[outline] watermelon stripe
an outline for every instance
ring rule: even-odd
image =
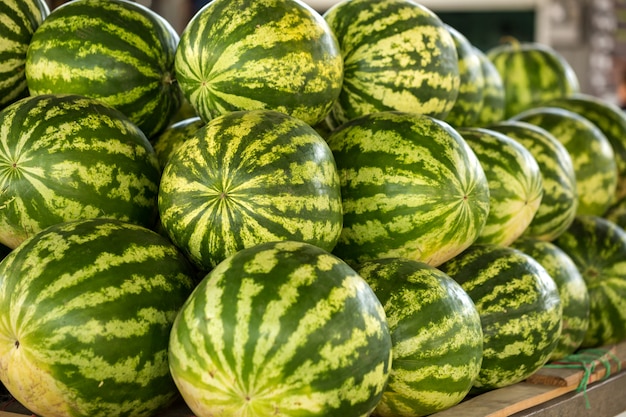
[[[309,126],[299,120],[277,112],[257,111],[242,111],[214,119],[188,139],[172,156],[163,173],[159,194],[159,208],[163,225],[174,240],[205,268],[216,264],[229,254],[262,241],[281,240],[281,236],[290,236],[295,240],[314,242],[321,247],[331,249],[339,235],[342,224],[342,208],[339,196],[339,182],[332,154],[325,141]]]
[[[33,34],[50,12],[46,2],[42,0],[5,0],[0,5],[0,109],[20,98],[27,96],[28,92],[24,68],[27,50]]]
[[[335,157],[341,178],[344,224],[340,240],[334,251],[344,260],[357,263],[367,259],[395,256],[417,259],[436,264],[458,252],[472,241],[483,227],[488,205],[482,200],[488,196],[484,173],[478,161],[465,142],[445,124],[429,117],[389,112],[354,120],[333,132],[327,139]],[[412,132],[412,135],[402,135],[398,132]],[[442,241],[450,245],[442,249]]]
[[[386,364],[363,361],[366,370],[362,379],[355,377],[351,368],[360,360],[377,354],[367,351],[373,340],[383,341],[386,329],[380,319],[384,314],[381,307],[355,315],[355,306],[371,295],[371,289],[353,270],[350,274],[341,260],[318,249],[306,256],[308,260],[290,259],[289,253],[299,251],[303,243],[284,242],[261,245],[253,251],[242,251],[220,263],[199,285],[179,314],[170,339],[170,361],[176,381],[183,393],[192,393],[196,414],[209,413],[213,407],[231,414],[245,407],[255,415],[269,415],[276,411],[287,414],[307,416],[324,415],[325,410],[335,413],[354,404],[361,409],[355,415],[367,415],[363,406],[381,394],[385,381]],[[330,274],[342,274],[341,280],[331,286],[326,278]],[[200,327],[195,324],[200,317],[210,318]],[[290,272],[282,275],[276,271],[283,268]],[[317,341],[315,350],[311,352],[311,341]],[[347,324],[339,331],[337,326],[338,322]],[[275,279],[267,279],[268,274],[274,274]],[[204,377],[208,369],[209,377]]]
[[[149,9],[137,4],[117,1],[80,1],[55,9],[33,36],[27,55],[26,76],[32,94],[71,93],[96,98],[121,111],[150,136],[160,131],[169,121],[169,117],[179,109],[178,85],[173,82],[174,56],[178,41],[176,32]]]
[[[67,220],[109,216],[150,226],[154,220],[159,174],[158,164],[152,148],[141,131],[118,112],[84,97],[39,95],[5,108],[0,117],[2,124],[0,128],[0,188],[7,190],[0,198],[6,214],[0,221],[3,242],[14,247],[25,238],[52,224]],[[114,165],[107,162],[107,157],[115,161]]]
[[[250,1],[213,1],[210,6],[197,14],[187,27],[181,38],[176,57],[177,78],[185,95],[201,117],[207,121],[219,115],[235,110],[272,109],[297,117],[312,125],[320,121],[327,115],[341,86],[343,64],[334,38],[324,19],[303,3],[294,3],[277,0]]]
[[[460,81],[457,56],[453,38],[438,17],[424,7],[411,1],[399,0],[382,2],[367,0],[340,3],[327,11],[324,16],[338,39],[344,60],[344,85],[333,115],[339,124],[365,114],[381,111],[393,110],[422,113],[442,118],[450,111],[458,93]]]
[[[485,226],[477,239],[475,243],[489,243],[507,246],[525,232],[537,212],[543,197],[543,180],[539,165],[529,150],[519,143],[501,133],[490,129],[469,127],[471,128],[459,128],[458,131],[476,154],[485,172],[489,183],[490,205],[489,214]]]
[[[0,271],[4,283],[0,288],[0,301],[9,308],[3,311],[0,326],[3,337],[11,340],[0,346],[2,361],[10,360],[10,367],[4,362],[2,378],[16,398],[36,413],[57,415],[138,415],[170,405],[177,394],[169,373],[166,343],[158,349],[153,340],[167,340],[175,316],[192,289],[191,272],[186,261],[172,244],[161,236],[140,226],[110,220],[98,219],[58,224],[25,242],[7,258]],[[135,349],[149,342],[154,350],[153,355]],[[45,393],[38,394],[36,381],[45,381]],[[69,256],[81,258],[68,269]],[[120,404],[120,398],[127,398],[130,392],[133,398]]]

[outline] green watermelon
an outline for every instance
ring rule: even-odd
[[[167,239],[144,227],[110,219],[89,219],[56,224],[34,235],[4,258],[0,265],[0,379],[15,399],[32,412],[42,416],[108,417],[113,416],[151,416],[171,405],[178,397],[177,389],[170,374],[167,353],[170,330],[176,315],[194,287],[193,272],[187,260]]]
[[[0,113],[0,158],[2,165],[0,172],[0,206],[4,209],[0,218],[0,242],[12,248],[16,247],[25,239],[48,226],[65,221],[99,217],[107,217],[131,222],[151,228],[157,217],[157,197],[160,178],[160,171],[154,149],[142,131],[119,111],[95,99],[76,95],[38,95],[24,98],[4,108]]]
[[[543,180],[539,165],[532,154],[520,143],[500,132],[480,127],[468,127],[457,129],[476,155],[484,170],[489,184],[490,208],[486,223],[475,243],[488,243],[505,246],[509,245],[525,232],[538,210],[543,197]]]
[[[548,106],[540,106],[525,111],[515,116],[512,120],[524,121],[543,128],[552,134],[564,145],[570,155],[574,166],[578,199],[577,214],[603,215],[614,201],[616,193],[618,176],[615,154],[611,145],[607,138],[597,126],[583,116],[572,111],[561,108]]]
[[[556,283],[543,266],[530,256],[515,248],[486,244],[476,244],[440,266],[441,270],[457,281],[473,301],[480,315],[483,333],[483,359],[480,372],[474,384],[475,393],[512,385],[523,380],[534,373],[548,361],[559,341],[562,327],[562,306]]]
[[[615,155],[618,174],[618,182],[616,192],[616,200],[626,196],[626,113],[615,104],[604,99],[586,94],[577,94],[552,100],[544,105],[553,106],[564,108],[572,111],[584,117],[596,125],[602,132],[610,142]]]
[[[553,243],[529,237],[521,237],[512,243],[512,247],[518,249],[532,257],[542,265],[554,280],[557,286],[562,306],[562,329],[559,341],[551,356],[550,361],[558,360],[574,353],[581,346],[589,325],[590,306],[589,293],[584,279],[577,266],[569,255]]]
[[[21,98],[28,96],[29,92],[26,84],[25,65],[27,50],[34,32],[50,12],[48,4],[45,0],[3,0],[0,4],[0,109]]]
[[[391,338],[383,307],[365,280],[343,261],[318,247],[304,242],[282,241],[262,243],[242,250],[226,258],[204,277],[180,310],[172,327],[169,348],[170,371],[184,399],[196,416],[210,415],[264,417],[275,415],[309,417],[346,416],[368,416],[379,402],[388,379],[391,365]]]
[[[388,258],[363,262],[355,270],[367,281],[382,304],[388,321],[391,334],[393,359],[388,383],[381,400],[375,410],[374,415],[385,417],[410,417],[425,416],[451,407],[461,402],[470,391],[481,367],[483,335],[479,314],[471,299],[458,283],[438,269],[421,262],[397,258]]]
[[[581,346],[587,348],[599,347],[626,340],[626,232],[623,228],[608,220],[599,216],[585,215],[576,217],[569,229],[553,242],[571,257],[584,279],[588,289],[590,301],[590,322]]]
[[[44,94],[75,94],[95,98],[121,111],[150,138],[162,130],[179,109],[182,96],[174,74],[174,59],[179,37],[167,20],[152,10],[138,3],[122,0],[76,0],[55,8],[34,33],[26,55],[25,73],[29,90],[33,95]]]
[[[626,229],[626,196],[623,196],[616,201],[604,214],[603,217],[621,227],[622,228]]]
[[[478,158],[458,132],[445,122],[430,116],[404,112],[378,112],[356,118],[334,130],[326,140],[333,152],[340,177],[343,208],[343,226],[339,240],[333,252],[351,265],[372,259],[395,257],[417,260],[435,266],[456,255],[473,243],[484,228],[489,210],[489,191],[487,179]]]
[[[448,30],[454,39],[455,45],[457,51],[460,81],[459,91],[453,107],[445,118],[445,121],[455,127],[474,127],[477,123],[478,117],[481,111],[484,98],[485,79],[483,72],[481,61],[476,52],[475,48],[469,40],[459,31],[455,28],[449,25],[445,25]]]
[[[201,118],[207,121],[231,111],[267,109],[282,112],[314,125],[326,117],[340,92],[343,76],[343,62],[337,41],[324,19],[313,9],[300,0],[214,0],[192,17],[181,36],[175,59],[176,77],[185,96]]]
[[[308,242],[329,251],[333,249],[340,236],[343,220],[339,178],[333,155],[324,139],[310,126],[300,119],[274,110],[241,110],[216,117],[186,139],[171,156],[163,170],[158,197],[158,207],[163,228],[173,242],[183,250],[198,268],[207,271],[236,251],[262,242],[288,239]]]
[[[474,124],[477,127],[486,127],[490,125],[504,120],[505,116],[505,90],[502,78],[495,66],[483,51],[474,46],[474,51],[480,60],[484,83],[483,90],[483,100],[480,106],[480,110]]]
[[[182,143],[200,128],[204,126],[205,122],[198,116],[194,116],[176,122],[169,126],[152,140],[152,144],[160,166],[162,170],[171,156],[175,152]]]
[[[382,111],[415,112],[442,119],[450,112],[456,100],[460,86],[459,64],[454,40],[442,21],[434,12],[412,0],[343,0],[328,9],[323,15],[338,40],[344,63],[344,79],[340,95],[331,113],[335,127],[357,117]]]
[[[497,69],[502,79],[505,91],[505,118],[509,118],[523,111],[536,106],[548,100],[567,96],[580,91],[580,85],[576,74],[569,62],[558,52],[548,45],[534,42],[520,42],[509,37],[508,40],[486,51],[487,56]]]
[[[574,219],[578,206],[578,191],[576,183],[576,175],[572,159],[568,151],[562,143],[548,131],[538,126],[525,122],[509,120],[499,122],[488,127],[491,130],[500,132],[522,144],[534,157],[538,164],[542,174],[543,192],[542,200],[536,213],[523,235],[550,242],[567,229]]]

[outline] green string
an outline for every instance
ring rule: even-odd
[[[611,352],[604,349],[585,349],[569,355],[562,359],[546,364],[545,367],[554,368],[561,368],[582,369],[584,373],[576,391],[578,393],[582,391],[584,396],[587,410],[590,406],[587,391],[588,381],[595,370],[598,363],[602,364],[607,372],[601,380],[607,379],[611,373],[611,359],[617,363],[617,371],[621,371],[621,361]]]

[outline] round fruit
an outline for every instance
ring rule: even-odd
[[[110,219],[90,219],[57,224],[37,233],[11,252],[0,265],[0,380],[16,400],[38,416],[108,417],[113,416],[151,416],[172,404],[178,397],[178,392],[169,372],[167,354],[170,330],[176,315],[191,292],[194,284],[193,272],[184,256],[165,238],[143,227]]]
[[[534,238],[522,237],[513,242],[511,246],[529,255],[540,263],[554,280],[558,289],[563,311],[562,328],[560,339],[550,358],[551,361],[559,360],[575,352],[581,346],[589,325],[590,304],[588,290],[584,279],[577,266],[569,255],[553,243],[539,240]]]
[[[0,109],[20,99],[29,95],[24,68],[27,50],[34,32],[50,12],[48,4],[45,0],[3,0],[0,4],[0,55],[2,62],[0,69]]]
[[[539,166],[542,175],[543,191],[542,199],[535,215],[523,235],[547,241],[551,241],[567,229],[574,219],[578,206],[578,192],[576,184],[576,176],[572,159],[568,151],[556,137],[541,127],[525,122],[508,120],[489,126],[490,130],[498,131],[519,142],[532,154]]]
[[[343,77],[343,62],[337,41],[324,19],[313,9],[300,0],[213,0],[196,14],[187,25],[181,36],[175,59],[176,77],[186,98],[202,119],[207,121],[231,111],[267,109],[283,112],[313,125],[324,119],[329,112],[340,91]]]
[[[155,138],[152,141],[153,147],[161,168],[163,169],[171,156],[180,146],[185,141],[194,134],[197,130],[205,125],[205,123],[199,116],[194,116],[176,122],[169,126]]]
[[[481,318],[483,334],[483,359],[480,371],[474,385],[478,392],[508,386],[521,381],[534,373],[548,361],[559,341],[562,324],[562,307],[557,286],[544,267],[531,257],[517,249],[496,245],[477,244],[440,266],[441,270],[457,281],[473,300]]]
[[[475,126],[480,127],[486,127],[492,124],[500,122],[504,120],[505,112],[505,91],[502,78],[495,66],[483,51],[474,46],[474,51],[478,57],[481,63],[481,67],[484,81],[483,92],[483,99],[478,116],[475,122]]]
[[[553,242],[572,258],[585,281],[589,292],[590,304],[590,323],[581,346],[586,348],[599,347],[626,340],[626,269],[623,264],[626,257],[626,231],[612,222],[599,216],[577,216],[569,229]]]
[[[578,79],[572,67],[562,55],[551,47],[545,44],[526,42],[520,42],[514,39],[508,41],[485,52],[500,74],[505,88],[505,118],[508,118],[548,100],[563,97],[580,91]]]
[[[345,0],[337,3],[325,12],[324,17],[338,39],[344,62],[344,78],[341,92],[332,112],[335,127],[357,117],[382,111],[398,111],[419,113],[443,119],[453,107],[459,92],[460,80],[458,59],[454,39],[440,18],[429,9],[411,0]]]
[[[76,94],[94,98],[121,111],[150,138],[168,125],[170,120],[178,111],[182,96],[174,75],[174,56],[179,38],[172,26],[161,16],[152,10],[135,2],[120,0],[75,0],[56,7],[34,33],[27,52],[25,71],[28,87],[32,95],[47,94]]]
[[[487,179],[478,159],[462,136],[447,123],[429,116],[398,112],[380,112],[360,117],[344,124],[332,132],[327,139],[334,155],[341,181],[341,193],[343,205],[343,228],[334,253],[351,264],[357,264],[366,260],[390,257],[397,257],[416,260],[435,266],[459,253],[474,242],[485,225],[489,210],[489,191]]]
[[[387,386],[373,415],[384,417],[410,417],[425,416],[452,407],[463,400],[472,387],[481,367],[483,338],[480,317],[471,299],[459,284],[441,271],[424,263],[398,258],[388,258],[366,261],[357,267],[356,271],[367,281],[382,304],[390,327],[392,344],[392,367]]]
[[[0,242],[12,248],[17,247],[22,241],[48,226],[65,221],[101,217],[113,218],[152,227],[156,219],[160,169],[153,149],[143,132],[117,110],[94,99],[75,95],[37,95],[22,99],[0,110],[0,190],[0,205],[4,209],[0,220]]]
[[[445,118],[445,121],[455,127],[472,127],[476,125],[483,104],[484,96],[485,79],[483,73],[482,65],[474,47],[471,43],[463,34],[453,27],[446,25],[446,27],[452,36],[454,40],[458,58],[460,81],[459,92],[453,107]]]
[[[468,143],[470,147],[477,156],[484,170],[489,184],[490,206],[488,217],[485,226],[474,243],[488,243],[507,246],[524,233],[532,221],[539,208],[543,194],[543,180],[539,165],[532,154],[520,143],[500,132],[484,128],[472,127],[474,128],[460,128],[458,131]]]
[[[169,349],[170,371],[185,401],[196,416],[241,415],[268,416],[272,415],[322,417],[331,416],[368,416],[380,400],[387,382],[391,365],[391,339],[383,308],[368,284],[346,263],[320,248],[304,242],[281,241],[263,243],[237,252],[224,260],[205,276],[180,310],[172,328]]]
[[[567,150],[571,157],[575,172],[578,201],[577,214],[603,215],[614,201],[616,192],[618,175],[615,154],[611,145],[607,138],[597,126],[584,117],[572,111],[556,107],[535,107],[519,114],[511,119],[527,122],[543,128],[549,132],[560,141]]]
[[[343,221],[339,177],[332,153],[324,139],[310,126],[300,119],[272,110],[234,111],[213,119],[186,139],[172,155],[163,170],[158,198],[158,207],[163,228],[175,244],[181,248],[200,269],[207,271],[236,251],[264,242],[279,240],[296,240],[311,243],[329,251],[333,249],[340,235]]]

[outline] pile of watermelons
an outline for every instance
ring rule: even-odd
[[[196,416],[425,416],[452,407],[472,395],[521,382],[546,364],[587,348],[603,347],[626,340],[626,116],[611,102],[582,93],[571,65],[549,46],[510,40],[483,52],[427,8],[411,0],[343,0],[322,15],[298,0],[214,0],[198,12],[180,35],[153,10],[125,0],[74,0],[51,11],[42,0],[4,0],[0,5],[0,239],[4,250],[0,267],[0,382],[17,401],[39,416],[152,416],[183,400]]]

